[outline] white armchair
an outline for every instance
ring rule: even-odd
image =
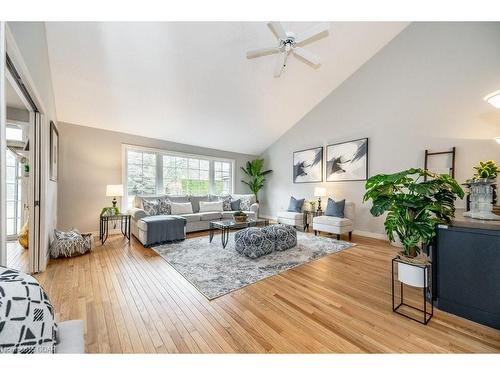
[[[280,211],[277,215],[277,222],[281,224],[291,225],[297,227],[301,228],[300,227],[304,230],[306,229],[307,225],[307,218],[304,212],[298,212]]]
[[[313,228],[315,235],[321,231],[329,233],[336,234],[339,241],[341,235],[347,233],[349,234],[349,240],[351,240],[355,217],[355,206],[353,202],[346,202],[344,210],[344,218],[335,217],[331,216],[317,216],[313,218]]]

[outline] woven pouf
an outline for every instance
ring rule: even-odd
[[[296,246],[297,244],[297,233],[295,227],[290,225],[278,224],[273,225],[262,228],[262,229],[272,240],[275,245],[275,251],[282,251],[287,250]]]
[[[92,233],[80,233],[76,230],[72,230],[68,232],[65,232],[54,230],[54,240],[50,246],[50,254],[52,258],[67,257],[84,254],[92,249]]]
[[[260,257],[264,255],[272,253],[275,247],[273,242],[269,236],[263,231],[259,228],[251,227],[238,231],[235,235],[235,248],[237,252],[246,256],[253,259]]]

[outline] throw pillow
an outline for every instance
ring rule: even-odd
[[[170,215],[171,213],[171,204],[170,200],[166,197],[162,197],[158,199],[158,214],[161,215]]]
[[[304,203],[305,199],[297,199],[292,196],[291,198],[290,196],[290,200],[288,208],[288,212],[296,212],[300,213],[302,211],[302,207]]]
[[[328,197],[328,201],[327,206],[325,211],[325,215],[335,217],[344,218],[345,199],[336,202],[332,199]]]
[[[241,207],[241,199],[236,199],[238,200],[231,201],[230,204],[230,210],[235,211],[239,211],[241,210],[240,205]]]
[[[200,206],[199,212],[212,212],[216,211],[218,212],[223,211],[223,201],[209,202],[200,201],[199,204],[199,208]]]
[[[243,211],[249,211],[250,209],[251,204],[252,206],[253,201],[251,196],[243,196],[239,198],[240,202],[240,209]]]
[[[54,318],[54,309],[47,295],[36,279],[31,276],[21,272],[0,266],[0,353],[54,353],[57,337],[57,325]]]
[[[158,212],[159,204],[157,199],[150,199],[152,200],[143,199],[143,203],[142,203],[144,211],[148,216],[157,215],[158,215]]]
[[[193,212],[192,206],[190,202],[183,203],[171,202],[171,214],[174,215],[192,214]]]
[[[224,198],[222,202],[223,204],[223,211],[230,211],[232,210],[231,205],[232,207],[231,196]]]

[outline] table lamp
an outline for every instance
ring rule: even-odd
[[[314,192],[314,196],[318,198],[318,207],[317,211],[321,211],[321,197],[326,196],[326,188],[322,187],[315,187]]]
[[[116,206],[117,202],[116,197],[122,197],[123,195],[123,185],[119,184],[121,185],[107,185],[106,190],[106,196],[109,197],[113,197],[112,203],[114,208],[116,208]]]

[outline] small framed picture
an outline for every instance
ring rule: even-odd
[[[54,123],[50,120],[50,163],[49,170],[50,180],[56,182],[58,181],[58,176],[59,154],[59,136],[58,131]]]
[[[293,183],[301,183],[322,182],[323,178],[323,147],[318,147],[305,150],[297,151],[293,153]]]
[[[360,139],[336,144],[328,145],[326,151],[326,182],[347,181],[362,181],[368,179],[368,138]]]

